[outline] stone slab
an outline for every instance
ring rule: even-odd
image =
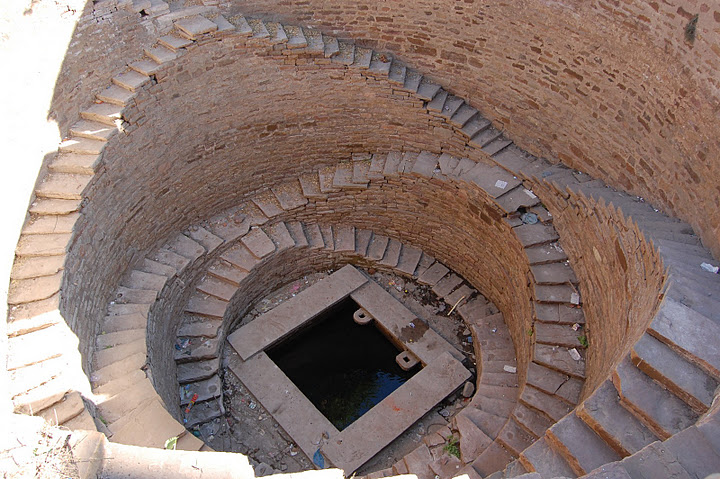
[[[290,300],[285,302],[246,325],[238,329],[227,338],[230,343],[243,360],[247,359],[290,334],[315,317],[329,307],[339,302],[368,281],[366,277],[352,266],[348,265],[307,289]]]
[[[337,467],[343,469],[348,476],[377,453],[432,408],[465,382],[471,375],[460,363],[448,353],[444,353],[370,410],[336,436],[331,436],[329,442],[322,449],[323,454]]]
[[[418,318],[409,310],[375,282],[369,281],[351,295],[352,299],[371,314],[380,328],[389,334],[417,357],[425,365],[429,364],[442,354],[446,352],[461,361],[463,356],[456,349]]]

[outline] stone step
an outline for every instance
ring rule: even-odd
[[[559,237],[559,236],[555,229],[550,225],[539,223],[534,224],[526,224],[515,227],[513,230],[523,247],[528,248],[534,246],[554,243]]]
[[[270,34],[265,23],[260,20],[256,19],[247,19],[248,23],[252,30],[252,39],[262,39],[269,38]]]
[[[22,368],[51,359],[59,357],[66,354],[68,346],[73,344],[73,335],[64,323],[58,323],[29,333],[7,338],[7,357],[6,366],[7,370],[12,370]]]
[[[182,323],[178,329],[177,334],[178,338],[198,338],[202,337],[207,338],[213,338],[217,336],[223,324],[222,320],[214,319],[198,316],[186,315],[183,319]]]
[[[238,243],[231,247],[222,254],[220,258],[224,261],[228,262],[234,268],[246,273],[252,270],[260,261],[256,256],[252,254],[244,244]],[[274,243],[270,242],[274,252]],[[235,275],[237,273],[231,273]]]
[[[387,77],[389,73],[393,60],[389,55],[376,52],[373,52],[370,63],[369,67],[370,73],[383,77]]]
[[[633,413],[656,435],[662,439],[666,439],[695,423],[699,416],[685,403],[669,391],[658,384],[634,366],[627,356],[619,365],[613,374],[613,382],[620,396],[621,404]]]
[[[323,243],[326,250],[334,251],[335,247],[334,231],[332,225],[322,224],[324,225],[320,225],[320,231]]]
[[[197,40],[202,35],[216,31],[219,28],[217,24],[200,15],[196,15],[194,16],[180,19],[173,24],[180,34],[191,40]]]
[[[528,209],[537,205],[540,204],[540,200],[532,191],[527,189],[521,185],[520,185],[505,193],[496,199],[496,203],[508,214],[514,213],[522,208]]]
[[[666,296],[660,305],[655,317],[649,328],[649,333],[686,358],[701,367],[715,377],[720,377],[720,347],[714,342],[720,340],[720,325],[692,309]],[[698,335],[698,331],[702,331],[702,340]]]
[[[271,190],[275,196],[281,209],[287,211],[306,205],[308,202],[307,198],[303,195],[303,190],[299,181],[291,181],[283,184],[277,187],[273,187]]]
[[[272,44],[286,44],[288,41],[288,37],[282,24],[276,22],[264,21],[267,30],[269,34],[269,39]]]
[[[566,261],[568,258],[559,242],[552,242],[547,244],[526,248],[525,253],[531,265],[536,265]]]
[[[196,293],[194,293],[190,298],[185,308],[186,312],[192,313],[213,318],[222,319],[228,304],[227,302],[216,298]]]
[[[489,127],[479,132],[470,139],[468,143],[474,147],[479,148],[484,150],[486,146],[490,144],[502,136],[502,132],[498,130],[491,126]]]
[[[165,409],[158,398],[146,402],[142,407],[136,409],[111,426],[112,435],[109,440],[116,443],[163,449],[168,438],[177,436],[184,432],[185,428],[173,418]]]
[[[463,279],[455,274],[453,273],[439,280],[432,288],[432,291],[439,297],[444,298],[463,283]]]
[[[569,263],[561,262],[559,263],[552,263],[548,264],[531,266],[531,270],[537,284],[545,284],[554,285],[571,283],[576,285],[578,281]]]
[[[507,465],[515,459],[512,453],[509,451],[498,442],[495,442],[472,462],[472,468],[479,474],[484,477],[486,477],[498,471],[502,471]]]
[[[174,351],[174,360],[178,363],[182,363],[215,359],[219,357],[219,353],[221,341],[221,337],[217,336],[213,338],[187,338],[188,341],[184,348],[176,348]]]
[[[579,418],[574,414],[570,414],[551,427],[546,434],[546,439],[553,449],[560,453],[578,476],[583,475],[609,462],[619,461],[621,457],[612,449]]]
[[[218,15],[211,20],[218,26],[217,32],[232,32],[235,30],[235,26],[230,22],[222,15]]]
[[[367,160],[363,160],[361,161],[353,161],[353,165],[352,182],[356,184],[360,184],[367,185],[370,179],[370,173],[371,161]]]
[[[572,405],[576,405],[579,399],[581,390],[584,382],[577,379],[548,368],[534,362],[528,364],[527,379],[527,383],[548,394],[554,395]]]
[[[36,188],[35,193],[39,198],[43,198],[67,200],[82,200],[84,190],[94,177],[90,175],[59,173],[53,173],[48,174]]]
[[[471,406],[463,409],[456,417],[461,416],[468,419],[480,429],[485,435],[494,440],[507,422],[509,418],[502,416],[498,416],[493,414]]]
[[[388,81],[392,84],[399,86],[404,86],[407,73],[407,67],[403,64],[397,60],[393,60],[392,64],[388,72]]]
[[[682,466],[676,455],[665,447],[663,443],[659,442],[655,442],[637,453],[624,459],[619,463],[617,463],[622,475],[617,477],[629,477],[633,478],[638,477],[646,478],[657,477],[667,477],[675,479],[685,479],[698,478],[703,476],[691,476]]]
[[[663,446],[672,454],[676,457],[681,466],[689,473],[690,477],[708,477],[720,470],[720,451],[717,450],[717,444],[703,434],[699,428],[693,426],[675,435],[671,438],[664,442]]]
[[[145,85],[150,82],[151,78],[136,71],[131,69],[130,69],[125,72],[116,76],[111,79],[112,83],[131,92],[136,92]]]
[[[503,134],[499,136],[483,146],[482,149],[486,154],[493,156],[501,152],[506,148],[513,144],[511,140],[507,139]]]
[[[167,276],[155,274],[137,270],[131,270],[123,279],[120,283],[120,285],[131,289],[148,290],[161,291],[164,287],[167,281]]]
[[[354,60],[355,54],[355,45],[351,43],[340,41],[338,44],[338,51],[336,55],[332,56],[332,62],[348,66],[352,64]]]
[[[236,29],[235,31],[243,36],[248,37],[252,36],[253,31],[246,18],[237,14],[236,16],[232,17],[234,25],[235,25]]]
[[[187,428],[191,428],[214,419],[220,417],[224,414],[224,409],[222,405],[221,398],[214,398],[207,401],[201,401],[195,404],[187,414],[183,413],[183,423]]]
[[[128,343],[119,344],[115,346],[95,351],[93,358],[93,364],[95,369],[100,369],[117,362],[123,361],[127,358],[136,354],[147,354],[147,348],[144,336],[139,339]]]
[[[325,46],[323,41],[321,32],[319,30],[311,28],[303,27],[303,35],[305,36],[307,43],[306,51],[313,55],[323,55]]]
[[[218,397],[222,394],[222,386],[221,381],[218,375],[215,375],[210,378],[186,384],[180,387],[179,398],[180,396],[180,405],[184,406],[190,403],[190,402],[196,393],[198,396],[197,401],[206,401],[213,398]]]
[[[465,138],[470,139],[480,134],[486,130],[491,126],[491,122],[488,120],[478,115],[467,122],[459,131]]]
[[[214,359],[178,364],[177,367],[177,379],[180,384],[184,384],[194,382],[211,378],[219,372],[220,358]]]
[[[536,301],[546,303],[563,303],[575,305],[581,304],[581,297],[576,287],[567,284],[561,285],[546,285],[534,284],[534,295]]]
[[[141,329],[132,329],[108,333],[102,333],[97,335],[95,339],[95,345],[98,350],[102,350],[106,348],[112,348],[112,347],[135,342],[139,340],[144,340],[147,333],[145,329],[139,328]]]
[[[281,214],[285,211],[281,206],[278,200],[271,190],[267,190],[252,197],[252,201],[268,218],[272,218]]]
[[[124,315],[109,315],[104,318],[101,330],[102,333],[109,333],[107,334],[123,331],[146,328],[147,324],[147,318],[139,313],[132,313]]]
[[[117,128],[108,126],[102,123],[85,120],[80,120],[70,128],[70,133],[78,142],[79,138],[84,138],[95,141],[105,142],[115,134],[117,133]],[[99,144],[86,144],[85,146],[95,151],[81,152],[75,151],[78,153],[93,155],[99,154],[102,150],[103,146]],[[83,145],[78,143],[73,148]]]
[[[353,63],[350,66],[358,69],[365,70],[369,69],[370,64],[373,52],[373,50],[366,48],[360,47],[356,47],[355,52]]]
[[[453,95],[449,95],[446,100],[440,112],[440,116],[449,122],[450,120],[455,114],[465,103],[463,99],[459,97]]]
[[[480,427],[473,422],[467,414],[458,414],[453,419],[453,427],[458,431],[459,439],[460,458],[465,463],[470,463],[480,454],[492,444],[493,438],[489,437]]]
[[[369,243],[367,251],[367,257],[374,261],[380,261],[385,255],[386,250],[390,239],[386,236],[379,235],[373,234]]]
[[[275,244],[263,230],[259,228],[252,228],[246,235],[241,238],[241,241],[252,255],[259,260],[272,253],[276,250]],[[239,263],[235,265],[242,267]],[[224,255],[223,259],[227,259]]]
[[[418,282],[430,286],[435,286],[450,270],[439,262],[435,262],[425,271],[418,277]]]
[[[590,397],[583,402],[577,409],[577,415],[618,454],[624,457],[636,453],[648,445],[658,440],[657,436],[620,404],[620,398],[612,382],[608,380],[601,384]]]
[[[229,262],[223,259],[221,259],[214,262],[207,270],[209,275],[231,284],[237,288],[243,280],[247,277],[248,273],[246,270],[238,268]]]
[[[197,290],[224,301],[230,301],[237,290],[237,286],[222,280],[216,278],[212,276],[205,276],[197,285]]]
[[[17,395],[12,398],[12,405],[14,413],[31,415],[38,411],[48,408],[60,401],[72,387],[69,379],[64,376],[57,376],[48,381],[29,390]]]
[[[515,406],[515,401],[508,401],[496,398],[483,396],[479,393],[476,393],[471,402],[471,405],[476,408],[494,415],[508,418],[512,412]]]
[[[405,81],[401,89],[402,90],[414,94],[418,91],[421,82],[423,77],[420,73],[412,69],[408,68],[405,74]]]
[[[332,187],[337,190],[342,189],[363,189],[367,188],[367,181],[360,183],[353,182],[354,168],[353,163],[340,163],[336,166],[332,183]]]
[[[372,231],[366,230],[356,229],[355,240],[355,254],[363,258],[367,256],[368,252],[369,245],[373,235]]]
[[[538,321],[545,323],[571,325],[577,324],[584,325],[585,321],[583,310],[578,306],[565,304],[549,303],[542,303],[534,302],[535,316]]]
[[[53,159],[49,165],[49,170],[52,172],[69,174],[90,175],[94,174],[101,160],[101,155],[93,154],[84,154],[61,152]]]
[[[387,247],[384,254],[382,258],[378,263],[378,264],[392,268],[396,268],[399,261],[400,253],[401,255],[402,243],[394,238],[391,238],[388,243]]]
[[[569,348],[581,348],[583,346],[579,338],[585,336],[584,330],[580,328],[576,331],[571,325],[563,324],[552,324],[537,322],[534,326],[535,340],[539,343],[550,345],[554,345],[563,346]]]
[[[407,468],[408,474],[413,474],[419,479],[434,479],[434,474],[428,465],[433,459],[432,454],[428,448],[423,444],[402,458]]]
[[[309,243],[302,223],[296,221],[292,222],[289,222],[286,224],[289,232],[293,239],[297,248],[303,248],[308,247]]]
[[[514,411],[512,416],[518,425],[519,425],[536,438],[542,437],[547,429],[552,426],[553,422],[544,415],[532,409],[527,407],[523,403],[518,403]]]
[[[305,230],[306,236],[308,240],[308,247],[311,249],[320,249],[325,248],[325,242],[324,244],[322,233],[319,225],[315,224],[305,224]]]
[[[162,65],[153,59],[149,57],[147,58],[130,63],[128,66],[134,70],[144,75],[150,76],[155,74],[161,70]],[[127,90],[122,89],[122,90],[127,92]]]
[[[264,229],[274,244],[277,252],[282,251],[295,247],[295,241],[288,229],[286,223],[282,222],[279,222],[272,225],[263,227]]]
[[[62,273],[56,273],[51,276],[43,276],[24,279],[15,279],[11,281],[8,293],[8,304],[19,305],[17,304],[30,303],[47,299],[56,295],[60,290],[62,282]]]
[[[100,103],[96,103],[85,109],[81,110],[80,114],[83,119],[99,122],[114,127],[116,127],[118,121],[122,121],[122,112],[124,108],[123,106],[105,102]]]
[[[575,359],[578,357],[572,352],[575,351],[579,356],[580,352],[575,348],[568,348],[560,346],[553,346],[536,343],[534,349],[534,362],[555,370],[561,373],[581,379],[585,379],[585,361],[581,354],[579,359]]]
[[[512,454],[514,459],[523,451],[529,447],[534,442],[536,438],[519,425],[511,415],[507,423],[498,436],[498,442],[504,446],[504,448]]]
[[[441,89],[440,85],[436,84],[432,82],[426,78],[423,77],[417,90],[417,94],[419,98],[425,101],[431,101],[438,93]]]
[[[701,414],[707,411],[712,404],[715,392],[719,382],[676,353],[663,343],[649,335],[645,333],[633,347],[631,354],[631,360],[642,372],[667,388],[677,396],[687,403],[697,412]]]
[[[340,252],[355,252],[355,228],[351,226],[334,226],[334,239],[335,251]]]
[[[577,477],[573,470],[564,458],[557,452],[550,447],[546,439],[543,437],[537,441],[531,446],[521,453],[518,460],[527,471],[534,472],[538,472],[542,477],[546,478],[563,477],[572,478]]]
[[[339,50],[339,43],[337,38],[328,36],[323,34],[323,41],[325,46],[324,49],[324,55],[326,58],[330,58],[338,54]]]
[[[442,89],[436,93],[432,99],[428,102],[426,106],[427,110],[433,113],[439,114],[441,112],[444,105],[447,99],[450,94],[446,90]]]
[[[187,47],[193,43],[193,41],[187,38],[177,35],[170,33],[170,34],[162,36],[158,38],[158,43],[168,49],[174,52]]]
[[[553,422],[557,422],[563,417],[572,411],[573,407],[554,396],[545,393],[531,386],[526,386],[523,391],[520,397],[520,402],[532,409],[544,415]]]
[[[463,102],[463,103],[456,111],[449,120],[452,125],[456,128],[461,129],[467,123],[478,115],[478,110]]]
[[[134,410],[142,406],[149,401],[157,397],[157,394],[150,380],[146,378],[134,384],[124,391],[112,397],[106,398],[97,404],[97,413],[103,423],[108,423],[111,430],[113,423],[128,415]]]
[[[711,320],[717,324],[720,323],[720,299],[717,290],[710,291],[701,284],[693,280],[676,274],[669,282],[669,285],[666,290],[666,297],[689,308],[695,312]]]

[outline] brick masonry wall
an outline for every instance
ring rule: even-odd
[[[719,82],[720,54],[720,9],[715,2],[697,1],[582,0],[506,2],[427,0],[391,4],[366,0],[291,0],[285,1],[251,0],[233,5],[243,13],[267,16],[291,23],[309,25],[398,56],[464,98],[503,128],[517,144],[537,155],[562,161],[620,188],[642,196],[693,225],[717,257],[720,253],[720,193],[715,181],[720,175],[720,164],[713,152],[720,150],[720,140],[717,134],[717,115],[720,108]],[[684,29],[694,14],[699,14],[695,44],[685,41]]]
[[[586,322],[586,333],[590,344],[586,360],[586,382],[584,388],[584,396],[592,392],[617,365],[644,333],[655,315],[660,302],[666,277],[662,260],[634,223],[628,220],[613,207],[573,193],[567,199],[553,187],[548,185],[536,191],[554,216],[553,224],[561,237],[563,246],[578,278],[582,278],[581,291]]]

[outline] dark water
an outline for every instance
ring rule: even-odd
[[[418,367],[408,372],[402,370],[395,361],[395,356],[400,352],[374,325],[360,326],[353,322],[352,315],[359,307],[350,298],[324,313],[310,326],[268,351],[268,355],[321,412],[328,418],[339,431],[344,429],[405,382],[417,371]]]

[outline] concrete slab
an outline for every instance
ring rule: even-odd
[[[402,304],[375,282],[369,281],[350,295],[352,299],[373,316],[379,328],[389,334],[395,342],[401,343],[403,348],[408,350],[418,357],[424,365],[428,365],[436,358],[446,352],[458,360],[462,360],[464,356],[450,344],[418,318]]]
[[[285,302],[229,335],[227,339],[243,360],[247,360],[253,355],[261,351],[285,337],[315,317],[329,307],[339,302],[368,281],[366,277],[352,266],[347,265],[323,280],[305,290],[290,300]]]
[[[432,408],[465,382],[471,375],[460,362],[447,353],[443,353],[430,364],[336,436],[331,435],[329,441],[322,449],[322,453],[336,466],[344,470],[346,477],[371,458]]]

